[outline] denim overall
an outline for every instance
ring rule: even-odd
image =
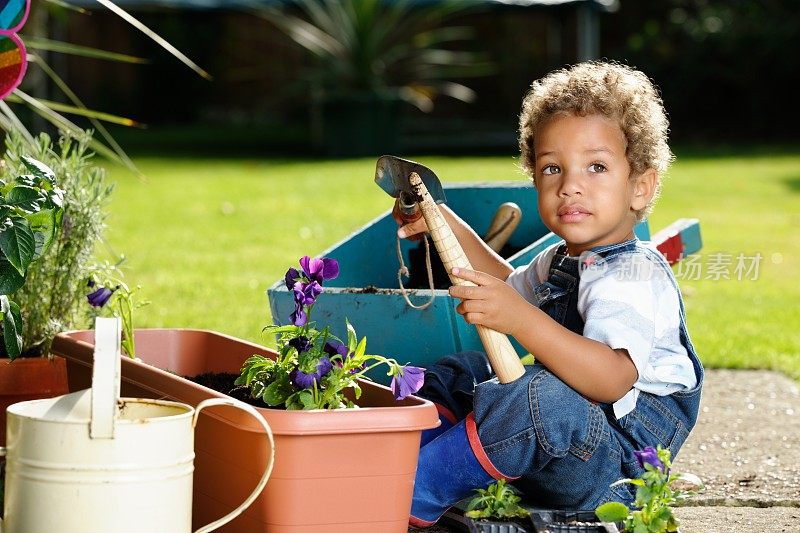
[[[485,355],[480,352],[464,352],[442,358],[426,372],[425,384],[418,394],[444,407],[460,420],[473,411],[481,444],[494,466],[524,492],[526,500],[537,506],[562,509],[591,509],[609,500],[631,504],[635,495],[634,485],[623,484],[610,489],[610,483],[625,477],[637,477],[644,472],[637,461],[633,451],[660,444],[669,449],[674,458],[697,420],[703,377],[703,370],[686,330],[684,306],[680,299],[680,338],[692,361],[697,380],[695,388],[660,397],[640,390],[635,409],[617,420],[610,404],[592,402],[567,385],[539,363],[527,367],[524,375],[513,383],[501,384],[492,374]],[[582,334],[584,323],[577,310],[578,289],[580,274],[578,259],[567,256],[563,245],[553,258],[546,282],[536,288],[540,308],[556,321],[574,332]],[[668,276],[677,291],[677,286],[669,266],[660,254],[642,246],[636,239],[593,249],[596,264],[618,260],[628,254],[647,254]]]

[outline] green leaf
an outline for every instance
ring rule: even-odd
[[[259,381],[256,381],[251,384],[250,389],[250,396],[253,398],[261,398],[265,390],[263,383]]]
[[[289,333],[299,335],[301,328],[297,326],[293,325],[285,325],[281,326],[273,325],[268,325],[262,328],[262,332],[267,333],[275,334],[276,335],[285,333]]]
[[[608,502],[598,507],[595,511],[595,514],[601,522],[618,522],[624,520],[629,515],[629,510],[627,506],[619,502]]]
[[[61,189],[53,189],[49,194],[47,198],[50,204],[55,207],[60,208],[64,208],[64,197],[65,191]]]
[[[354,328],[350,322],[346,318],[346,324],[348,343],[347,341],[348,348],[348,352],[351,353],[355,351],[358,340],[357,335]]]
[[[302,390],[298,395],[299,399],[303,406],[303,409],[308,410],[317,408],[322,407],[317,405],[314,401],[313,395],[310,390]]]
[[[467,510],[472,510],[480,508],[484,508],[487,504],[490,498],[487,493],[484,489],[476,489],[479,495],[473,498],[469,501],[467,506]]]
[[[41,162],[28,156],[22,155],[20,158],[25,167],[36,177],[46,181],[52,186],[55,186],[56,182],[55,173],[48,166]]]
[[[639,486],[644,486],[644,481],[640,479],[632,478],[624,478],[619,480],[618,480],[611,484],[610,487],[613,487],[624,484],[631,484]]]
[[[12,360],[16,358],[20,355],[22,348],[22,321],[19,306],[14,302],[9,300],[7,296],[4,294],[0,296],[0,305],[2,309],[2,318],[3,322],[2,327],[4,343],[7,355]]]
[[[202,69],[176,48],[160,36],[113,2],[109,0],[98,0],[96,1],[110,10],[153,40],[175,57],[198,74],[207,80],[211,80],[212,76]]]
[[[359,342],[355,350],[353,357],[358,362],[364,356],[366,349],[366,341],[368,340],[364,336]]]
[[[25,35],[24,40],[26,48],[48,51],[53,51],[61,53],[120,62],[139,64],[150,63],[147,59],[79,45],[71,43],[53,40]]]
[[[246,370],[261,363],[266,357],[259,355],[252,355],[245,360],[243,364],[241,369],[240,374],[244,374]],[[241,384],[240,382],[236,384]]]
[[[35,176],[31,174],[27,174],[18,176],[14,179],[12,183],[19,185],[26,185],[32,187],[37,187],[41,180]]]
[[[34,255],[36,244],[35,237],[26,220],[19,218],[13,218],[11,226],[4,229],[0,230],[0,248],[10,264],[14,266],[20,274],[24,277],[28,267]]]
[[[667,532],[672,533],[677,532],[680,524],[676,517],[670,512],[668,519],[667,526],[666,528]]]
[[[255,385],[254,380],[256,380],[256,377],[264,371],[260,366],[253,366],[244,374],[239,378],[244,378],[244,384],[248,386],[252,384]],[[261,393],[256,393],[255,388],[253,391],[254,396],[261,396]],[[264,384],[261,382],[261,388],[264,389]]]
[[[288,410],[303,410],[303,404],[300,398],[299,392],[290,395],[285,401],[285,408]]]
[[[104,112],[92,110],[87,108],[70,105],[55,101],[38,98],[38,102],[45,106],[52,111],[74,115],[88,117],[114,124],[131,127],[139,127],[142,125],[133,119]]]
[[[56,235],[56,231],[59,225],[58,219],[63,213],[59,211],[58,213],[52,210],[45,210],[32,214],[27,217],[30,227],[34,234],[35,240],[35,244],[34,259],[40,257],[49,247]]]
[[[654,518],[648,526],[649,533],[666,533],[667,522],[659,518]]]
[[[35,213],[41,209],[42,196],[36,188],[25,185],[19,185],[12,188],[7,194],[5,198],[5,204],[12,207],[16,207],[28,213]]]
[[[12,294],[17,290],[24,285],[25,279],[14,266],[10,264],[8,260],[4,256],[0,255],[0,295]]]
[[[50,243],[46,243],[46,234],[39,232],[34,232],[34,238],[35,242],[34,253],[32,261],[39,259],[46,250],[46,245]]]
[[[15,100],[27,104],[33,111],[58,128],[77,137],[83,136],[85,131],[55,111],[49,108],[36,99],[26,94],[18,88],[13,93],[5,98],[6,102]],[[98,155],[102,155],[125,166],[132,171],[141,176],[141,174],[132,162],[108,133],[96,119],[90,118],[95,128],[103,134],[111,148],[94,138],[90,139],[88,144]],[[18,118],[7,108],[5,114],[11,113],[11,118],[17,129],[22,127]],[[5,105],[5,101],[0,101],[0,109]],[[31,137],[29,142],[34,143]]]
[[[277,379],[268,385],[264,391],[262,398],[268,405],[273,406],[282,405],[292,393],[293,389],[289,383],[288,376],[280,375]]]

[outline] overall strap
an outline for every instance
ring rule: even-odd
[[[536,287],[535,292],[539,303],[539,307],[555,320],[575,333],[582,334],[584,323],[577,310],[578,290],[580,274],[579,265],[579,259],[567,255],[566,245],[561,245],[553,257],[549,267],[547,281]]]

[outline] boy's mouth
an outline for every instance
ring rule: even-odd
[[[568,223],[579,222],[590,216],[590,212],[586,208],[579,204],[571,204],[560,207],[557,212],[557,216],[562,223]]]

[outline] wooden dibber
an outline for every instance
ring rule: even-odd
[[[471,265],[458,241],[436,205],[418,174],[413,171],[408,178],[412,188],[417,196],[417,200],[428,227],[432,239],[447,272],[453,284],[458,285],[475,285],[468,281],[455,277],[450,274],[454,267],[472,269]],[[516,380],[524,374],[524,368],[508,337],[504,334],[480,325],[476,325],[477,330],[488,357],[491,366],[501,383],[509,383]]]
[[[484,238],[487,245],[495,252],[499,252],[507,242],[520,223],[521,217],[521,209],[516,203],[510,202],[506,202],[499,206],[489,227]]]

